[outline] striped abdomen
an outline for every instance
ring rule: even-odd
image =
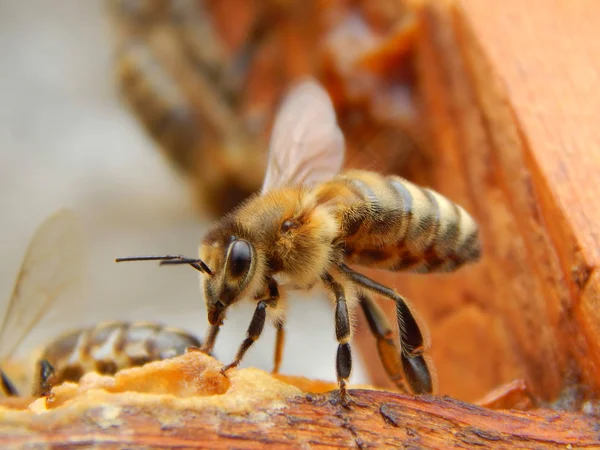
[[[454,270],[468,262],[477,260],[480,255],[480,245],[477,225],[472,218],[464,209],[432,190],[420,187],[397,176],[383,176],[373,172],[359,171],[350,171],[335,178],[329,185],[340,185],[345,192],[339,211],[345,247],[345,258],[348,263],[375,267],[390,270],[414,270],[418,272],[448,271]]]
[[[125,322],[109,322],[85,329],[79,329],[59,337],[48,345],[43,352],[40,359],[47,359],[54,368],[56,375],[56,385],[66,381],[72,381],[77,382],[83,374],[94,371],[102,374],[111,375],[122,369],[142,365],[148,362],[170,358],[184,353],[187,347],[193,346],[200,347],[200,341],[184,331],[152,323],[142,322],[129,323]]]

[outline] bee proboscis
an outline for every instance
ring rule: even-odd
[[[49,396],[52,387],[65,381],[77,382],[84,373],[96,371],[101,374],[113,374],[122,369],[142,365],[148,362],[164,359],[184,353],[188,347],[200,347],[200,341],[185,331],[149,322],[130,322],[114,321],[71,331],[60,336],[46,344],[37,362],[33,385],[33,396]],[[76,217],[68,210],[61,210],[40,225],[30,243],[16,281],[14,290],[0,329],[0,363],[5,362],[51,306],[76,283],[82,278],[85,265],[83,261],[84,247]],[[0,367],[0,389],[5,395],[14,396],[19,393],[14,384]]]
[[[346,384],[351,372],[351,313],[360,305],[377,340],[377,348],[386,371],[400,389],[408,388],[415,393],[432,393],[435,389],[435,380],[424,353],[430,343],[404,298],[393,290],[352,269],[348,265],[359,265],[392,271],[413,270],[417,272],[452,271],[479,258],[481,252],[477,224],[464,209],[431,189],[423,188],[397,176],[383,176],[373,172],[354,170],[338,174],[344,160],[344,138],[338,126],[330,98],[317,82],[308,79],[291,88],[280,109],[272,134],[267,172],[260,195],[250,199],[220,220],[205,236],[200,247],[200,258],[166,256],[121,258],[116,261],[161,260],[161,264],[188,264],[200,271],[210,325],[203,349],[210,353],[228,307],[245,298],[253,299],[257,305],[246,336],[233,362],[223,367],[223,373],[239,364],[245,353],[260,336],[268,316],[277,329],[274,372],[279,369],[283,348],[285,315],[283,290],[308,288],[319,282],[332,294],[335,302],[335,330],[338,343],[336,369],[342,403],[348,404]],[[391,326],[372,296],[377,295],[395,301],[399,341],[394,340]]]

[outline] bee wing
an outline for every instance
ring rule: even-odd
[[[68,210],[60,210],[41,224],[36,231],[29,245],[18,275],[0,330],[0,362],[10,356],[48,309],[58,298],[63,296],[83,277],[84,259],[84,249],[82,234],[76,217]]]
[[[290,89],[278,112],[272,132],[267,169],[261,192],[264,193],[272,189],[285,186],[309,184],[327,180],[338,173],[343,164],[345,149],[344,138],[336,120],[335,110],[328,94],[316,81],[309,79],[298,84]]]

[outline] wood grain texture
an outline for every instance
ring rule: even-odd
[[[420,31],[415,54],[423,119],[427,121],[430,133],[426,166],[409,174],[414,180],[432,186],[473,213],[481,227],[484,257],[480,264],[447,276],[388,275],[378,276],[411,299],[423,316],[432,333],[432,356],[439,370],[440,391],[472,401],[496,385],[523,377],[541,403],[572,395],[574,385],[580,396],[597,397],[599,391],[600,323],[597,265],[600,237],[596,195],[600,190],[600,158],[597,122],[599,95],[592,87],[600,85],[600,46],[594,32],[594,18],[600,17],[600,3],[560,1],[502,2],[462,0],[426,2],[420,12]],[[375,370],[376,382],[385,383],[380,370]],[[368,365],[378,368],[378,363],[372,357]],[[394,307],[384,303],[391,315]]]
[[[527,3],[527,8],[517,1],[502,2],[501,10],[496,3],[462,0],[460,6],[506,93],[522,144],[523,159],[531,173],[531,181],[538,194],[540,219],[549,238],[544,243],[554,249],[558,258],[552,289],[555,296],[554,314],[564,325],[566,350],[583,371],[582,376],[597,388],[600,382],[596,368],[600,360],[600,316],[597,309],[599,295],[596,270],[600,259],[600,217],[598,210],[600,187],[600,129],[597,125],[600,115],[600,43],[597,38],[600,15],[600,4],[592,0],[569,2],[536,0]],[[569,330],[566,321],[574,322]]]
[[[413,398],[385,391],[352,391],[356,404],[350,411],[332,403],[327,395],[302,396],[291,399],[284,408],[259,407],[247,414],[229,414],[219,409],[183,410],[166,407],[163,411],[135,406],[121,410],[116,426],[106,418],[106,412],[102,406],[91,407],[69,421],[49,415],[18,426],[2,424],[2,448],[7,449],[39,446],[59,449],[79,447],[110,448],[195,448],[199,449],[318,448],[468,448],[481,447],[533,449],[546,448],[564,448],[569,445],[579,448],[598,448],[600,441],[597,418],[580,414],[541,411],[534,413],[502,412],[488,410],[450,399],[429,397]],[[177,421],[165,423],[160,414],[177,417]]]
[[[78,384],[65,383],[52,389],[52,400],[42,398],[0,399],[0,449],[23,448],[212,448],[471,448],[475,446],[493,446],[497,448],[598,448],[600,444],[600,402],[586,402],[584,412],[563,412],[540,409],[528,412],[496,411],[445,397],[423,396],[415,397],[379,390],[368,390],[358,386],[350,390],[353,401],[350,408],[341,406],[335,384],[285,375],[275,376],[254,368],[236,369],[222,375],[223,364],[202,352],[191,351],[179,356],[120,371],[113,376],[103,376],[93,373],[86,374]],[[497,407],[505,407],[523,395],[523,383],[513,383],[490,395],[483,403]]]

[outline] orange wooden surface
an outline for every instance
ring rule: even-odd
[[[597,448],[600,443],[596,417],[579,412],[535,411],[497,411],[447,398],[429,396],[413,397],[385,391],[354,389],[350,391],[354,401],[350,408],[343,407],[322,383],[312,383],[308,380],[277,378],[256,369],[236,369],[225,378],[220,372],[221,363],[199,352],[191,352],[168,360],[154,362],[138,368],[126,369],[111,377],[88,374],[79,385],[67,383],[54,389],[55,398],[47,404],[44,399],[32,399],[21,405],[0,400],[0,445],[2,449],[47,446],[54,448],[90,447],[103,448],[335,448],[469,448],[476,446],[491,446],[505,448]],[[308,395],[295,387],[299,383],[322,393]],[[590,405],[590,409],[597,411],[598,405]]]
[[[410,174],[414,180],[432,186],[473,213],[480,224],[484,256],[481,263],[454,274],[434,276],[392,275],[381,277],[413,301],[431,330],[433,347],[430,351],[439,369],[441,392],[472,400],[498,384],[524,377],[538,397],[550,401],[576,385],[583,395],[597,396],[600,380],[596,369],[600,361],[600,322],[597,266],[599,227],[597,194],[600,190],[600,163],[598,117],[600,95],[592,89],[600,84],[600,46],[595,38],[594,17],[600,17],[599,2],[501,2],[463,0],[427,2],[421,13],[421,30],[416,50],[423,119],[427,120],[431,138],[426,150],[430,162],[426,169]],[[393,315],[391,304],[385,307]]]
[[[562,279],[553,280],[566,290],[559,290],[559,315],[574,315],[578,326],[571,331],[579,336],[572,339],[580,363],[596,384],[600,384],[595,369],[600,362],[600,329],[599,288],[597,267],[600,260],[600,215],[598,211],[600,188],[600,44],[600,3],[593,0],[578,0],[573,2],[537,0],[522,2],[512,0],[500,2],[483,2],[475,0],[460,0],[460,4],[482,48],[506,90],[524,141],[524,156],[545,208],[541,208],[542,219],[559,258]],[[587,346],[594,351],[580,350]]]

